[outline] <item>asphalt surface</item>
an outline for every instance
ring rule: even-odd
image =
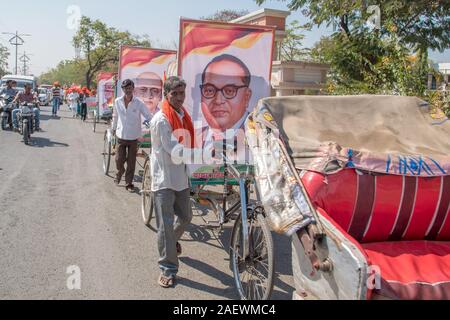
[[[137,194],[126,193],[124,186],[116,187],[111,177],[105,176],[102,171],[102,160],[103,134],[106,128],[105,124],[98,126],[97,134],[92,132],[92,122],[83,123],[72,118],[66,106],[62,106],[59,119],[50,118],[50,108],[42,107],[41,132],[33,135],[33,146],[25,146],[18,133],[0,132],[0,299],[133,299],[144,300],[175,299],[198,300],[238,299],[229,263],[227,248],[231,232],[231,225],[221,232],[207,228],[205,221],[213,217],[201,216],[200,211],[194,211],[194,219],[182,242],[184,253],[180,261],[179,281],[174,289],[161,289],[157,283],[159,274],[156,235],[143,225],[141,215],[141,197]],[[273,299],[292,299],[293,289],[290,240],[282,236],[274,235],[277,272]],[[80,271],[80,289],[70,290],[71,281],[78,267]]]

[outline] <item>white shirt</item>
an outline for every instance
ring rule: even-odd
[[[133,141],[138,139],[142,137],[142,115],[145,120],[150,121],[152,117],[145,104],[138,98],[134,97],[126,109],[125,105],[124,96],[123,96],[115,100],[114,108],[112,129],[116,130],[116,134],[119,139],[124,140]]]
[[[181,154],[176,150],[185,150],[184,146],[178,142],[172,134],[173,130],[166,116],[160,111],[153,118],[150,125],[152,144],[151,164],[152,186],[152,192],[168,189],[179,192],[189,188],[189,179],[187,166],[183,163],[176,165],[172,159],[172,153]],[[183,115],[179,115],[181,119]]]

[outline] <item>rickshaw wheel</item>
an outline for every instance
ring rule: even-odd
[[[111,160],[112,144],[109,138],[108,137],[108,131],[106,131],[104,137],[103,159],[103,170],[105,175],[108,175],[109,173]]]
[[[255,217],[249,218],[248,225],[249,249],[249,257],[243,258],[242,222],[241,215],[237,220],[234,227],[231,240],[230,251],[230,260],[237,290],[241,300],[269,300],[273,291],[274,275],[274,258],[273,241],[270,229],[263,215],[258,213]]]
[[[142,185],[142,217],[145,225],[150,229],[155,232],[157,232],[157,227],[156,229],[155,223],[156,219],[153,219],[154,210],[154,206],[152,194],[151,189],[151,162],[149,157],[147,157],[144,167],[144,173]]]

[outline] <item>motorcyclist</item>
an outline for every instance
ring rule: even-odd
[[[6,83],[6,87],[1,90],[0,92],[0,96],[4,95],[7,96],[11,97],[12,99],[16,97],[17,93],[17,91],[14,87],[14,85],[16,82],[12,80],[7,80]]]
[[[30,103],[35,105],[35,107],[33,107],[33,111],[35,116],[35,131],[40,131],[40,126],[39,128],[40,120],[40,110],[37,106],[37,99],[36,95],[32,92],[32,88],[30,84],[25,84],[25,92],[17,94],[13,102],[13,103],[18,102],[19,104],[20,105],[24,103]],[[20,109],[17,109],[12,111],[12,115],[14,131],[18,132],[18,120],[17,115],[19,111],[20,113]]]
[[[2,88],[0,92],[0,96],[6,98],[5,101],[5,107],[13,101],[17,94],[17,90],[15,88],[16,82],[13,80],[7,80],[6,83],[6,87]],[[9,108],[5,110],[1,107],[0,108],[0,113],[5,112],[9,113],[9,120],[11,123],[11,111]]]

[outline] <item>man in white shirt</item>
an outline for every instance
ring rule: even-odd
[[[126,190],[133,192],[135,188],[133,182],[135,172],[137,151],[138,151],[138,139],[142,137],[142,116],[146,121],[150,121],[152,117],[145,104],[140,100],[132,95],[135,87],[133,81],[128,79],[122,82],[122,88],[125,94],[116,100],[114,106],[113,122],[112,127],[113,133],[118,137],[118,145],[116,151],[116,157],[117,175],[115,181],[116,185],[120,184],[122,177],[125,173]],[[127,168],[125,171],[125,161],[127,164]]]
[[[179,267],[178,255],[183,252],[179,241],[192,219],[192,213],[190,201],[190,194],[188,173],[186,165],[173,156],[185,152],[192,152],[194,145],[194,132],[192,120],[183,105],[185,98],[186,83],[177,77],[170,77],[164,84],[164,99],[161,110],[153,118],[150,125],[152,144],[151,167],[153,200],[158,227],[158,248],[160,256],[159,265],[162,272],[158,282],[161,287],[166,288],[173,286]],[[180,132],[182,137],[176,137]]]

